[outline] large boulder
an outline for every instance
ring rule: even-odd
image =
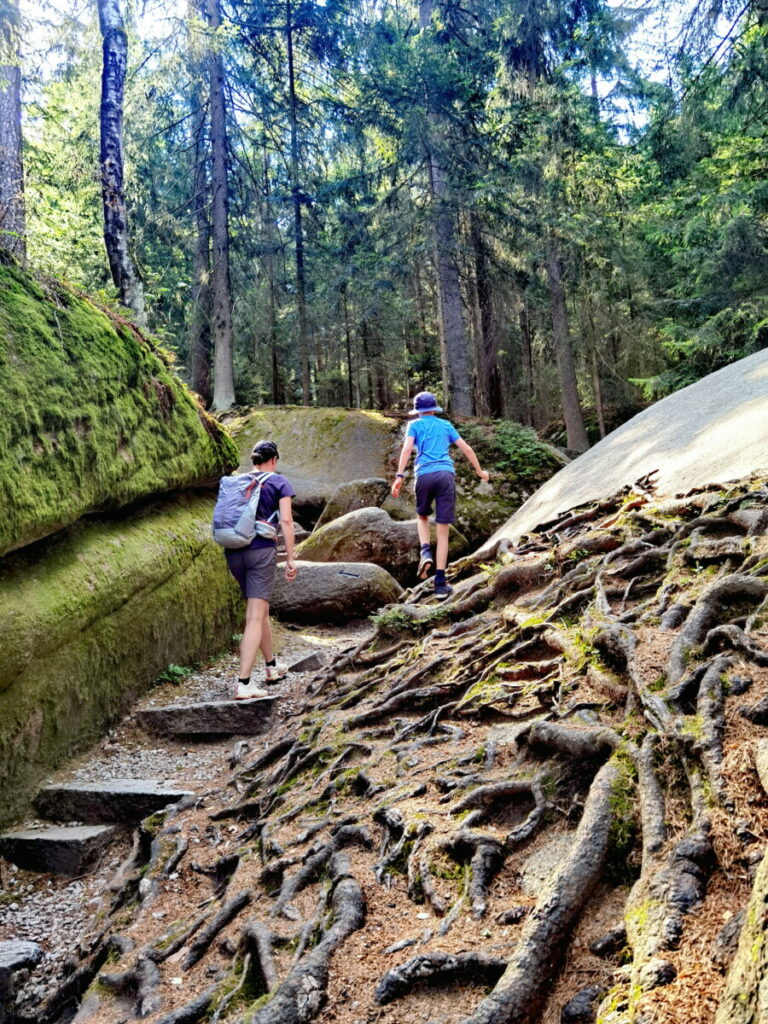
[[[305,525],[316,520],[339,486],[351,480],[392,477],[401,439],[400,421],[376,412],[330,408],[287,407],[286,406],[253,408],[246,416],[228,418],[228,425],[241,450],[240,470],[246,471],[252,468],[249,453],[254,443],[261,438],[270,438],[277,443],[280,453],[279,470],[290,479],[297,495],[294,504]]]
[[[168,358],[125,320],[106,314],[66,287],[48,280],[41,284],[15,264],[0,260],[0,364],[3,382],[0,391],[0,491],[3,513],[0,523],[0,555],[57,531],[96,509],[119,508],[147,496],[184,487],[209,486],[238,463],[238,450],[216,421],[205,414],[194,397],[172,373]]]
[[[222,550],[210,539],[211,497],[187,496],[162,501],[105,522],[82,521],[62,534],[0,560],[0,775],[0,827],[9,823],[24,811],[40,779],[72,754],[94,742],[171,663],[188,664],[222,649],[242,622],[243,605],[239,590],[228,572]]]
[[[390,490],[390,485],[386,478],[369,478],[360,480],[353,480],[339,485],[324,509],[315,525],[317,529],[354,510],[371,507],[380,507],[389,494]]]
[[[712,483],[721,483],[768,471],[768,416],[765,411],[768,388],[768,350],[763,350],[728,366],[667,397],[632,418],[547,481],[522,506],[488,541],[488,548],[504,537],[514,542],[538,526],[579,505],[606,497],[652,473],[658,496],[672,495]]]
[[[323,562],[370,562],[384,568],[402,584],[414,584],[420,553],[419,539],[415,520],[395,521],[382,508],[363,508],[348,513],[317,529],[297,547],[297,557],[308,561]],[[451,527],[450,535],[449,558],[456,559],[468,551],[468,542],[455,528]],[[435,529],[433,524],[432,535],[435,540]]]
[[[297,561],[298,574],[295,581],[287,583],[279,566],[277,581],[271,604],[272,611],[280,617],[308,622],[337,622],[364,617],[384,605],[398,600],[403,590],[394,578],[380,566],[367,563],[329,563]]]

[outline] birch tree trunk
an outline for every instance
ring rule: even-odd
[[[230,408],[235,402],[233,374],[232,323],[229,259],[227,136],[224,67],[217,30],[221,27],[221,12],[219,0],[206,0],[206,11],[209,25],[214,37],[211,42],[208,57],[210,96],[210,127],[212,156],[211,187],[212,266],[211,273],[211,320],[214,355],[214,383],[212,409],[218,411]]]
[[[142,327],[146,326],[143,287],[130,253],[128,220],[124,189],[123,137],[123,100],[127,61],[127,38],[120,8],[119,0],[97,0],[102,42],[103,65],[100,113],[100,155],[105,244],[112,278],[123,305],[133,311],[136,322]]]
[[[547,271],[551,305],[554,337],[560,385],[563,413],[566,427],[568,448],[583,453],[589,448],[589,444],[579,401],[574,357],[571,343],[565,294],[562,282],[562,273],[560,257],[553,243],[547,256]]]
[[[430,133],[427,141],[430,193],[433,210],[435,255],[437,275],[438,317],[445,400],[450,412],[457,415],[471,415],[473,410],[468,361],[467,340],[462,314],[462,302],[459,270],[456,258],[456,236],[455,215],[452,207],[449,185],[440,150],[441,135],[439,114],[432,110],[428,96],[427,109]],[[420,0],[419,6],[421,31],[427,31],[430,25],[434,0]]]
[[[23,181],[20,88],[21,80],[17,41],[17,30],[18,6],[13,4],[8,23],[0,26],[0,249],[10,253],[23,262],[26,258],[25,211]]]

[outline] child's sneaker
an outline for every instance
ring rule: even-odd
[[[434,566],[434,560],[430,552],[423,552],[421,555],[417,571],[417,575],[418,579],[423,580],[429,576]]]
[[[276,661],[274,665],[265,665],[265,680],[268,684],[278,682],[286,677],[288,673],[288,666],[280,661]]]
[[[246,700],[267,697],[268,693],[257,685],[255,682],[249,682],[247,683],[238,683],[235,694],[235,700]]]
[[[434,596],[440,600],[446,600],[453,592],[453,587],[445,581],[436,582],[434,586]]]

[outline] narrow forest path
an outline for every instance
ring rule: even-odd
[[[658,502],[648,491],[628,489],[564,515],[489,566],[468,558],[452,567],[455,594],[440,606],[420,587],[365,626],[326,632],[331,661],[283,691],[273,727],[235,757],[230,743],[209,763],[204,743],[193,762],[209,775],[201,798],[182,802],[144,821],[126,858],[102,887],[74,972],[58,993],[19,1020],[64,1021],[67,1001],[78,1001],[77,1024],[116,1024],[140,1015],[155,1024],[308,1024],[680,1024],[739,1024],[761,1017],[767,927],[761,909],[768,892],[768,587],[768,481],[755,478]]]

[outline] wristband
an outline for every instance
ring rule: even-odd
[[[405,474],[401,473],[396,473],[396,478],[399,478],[404,479]]]

